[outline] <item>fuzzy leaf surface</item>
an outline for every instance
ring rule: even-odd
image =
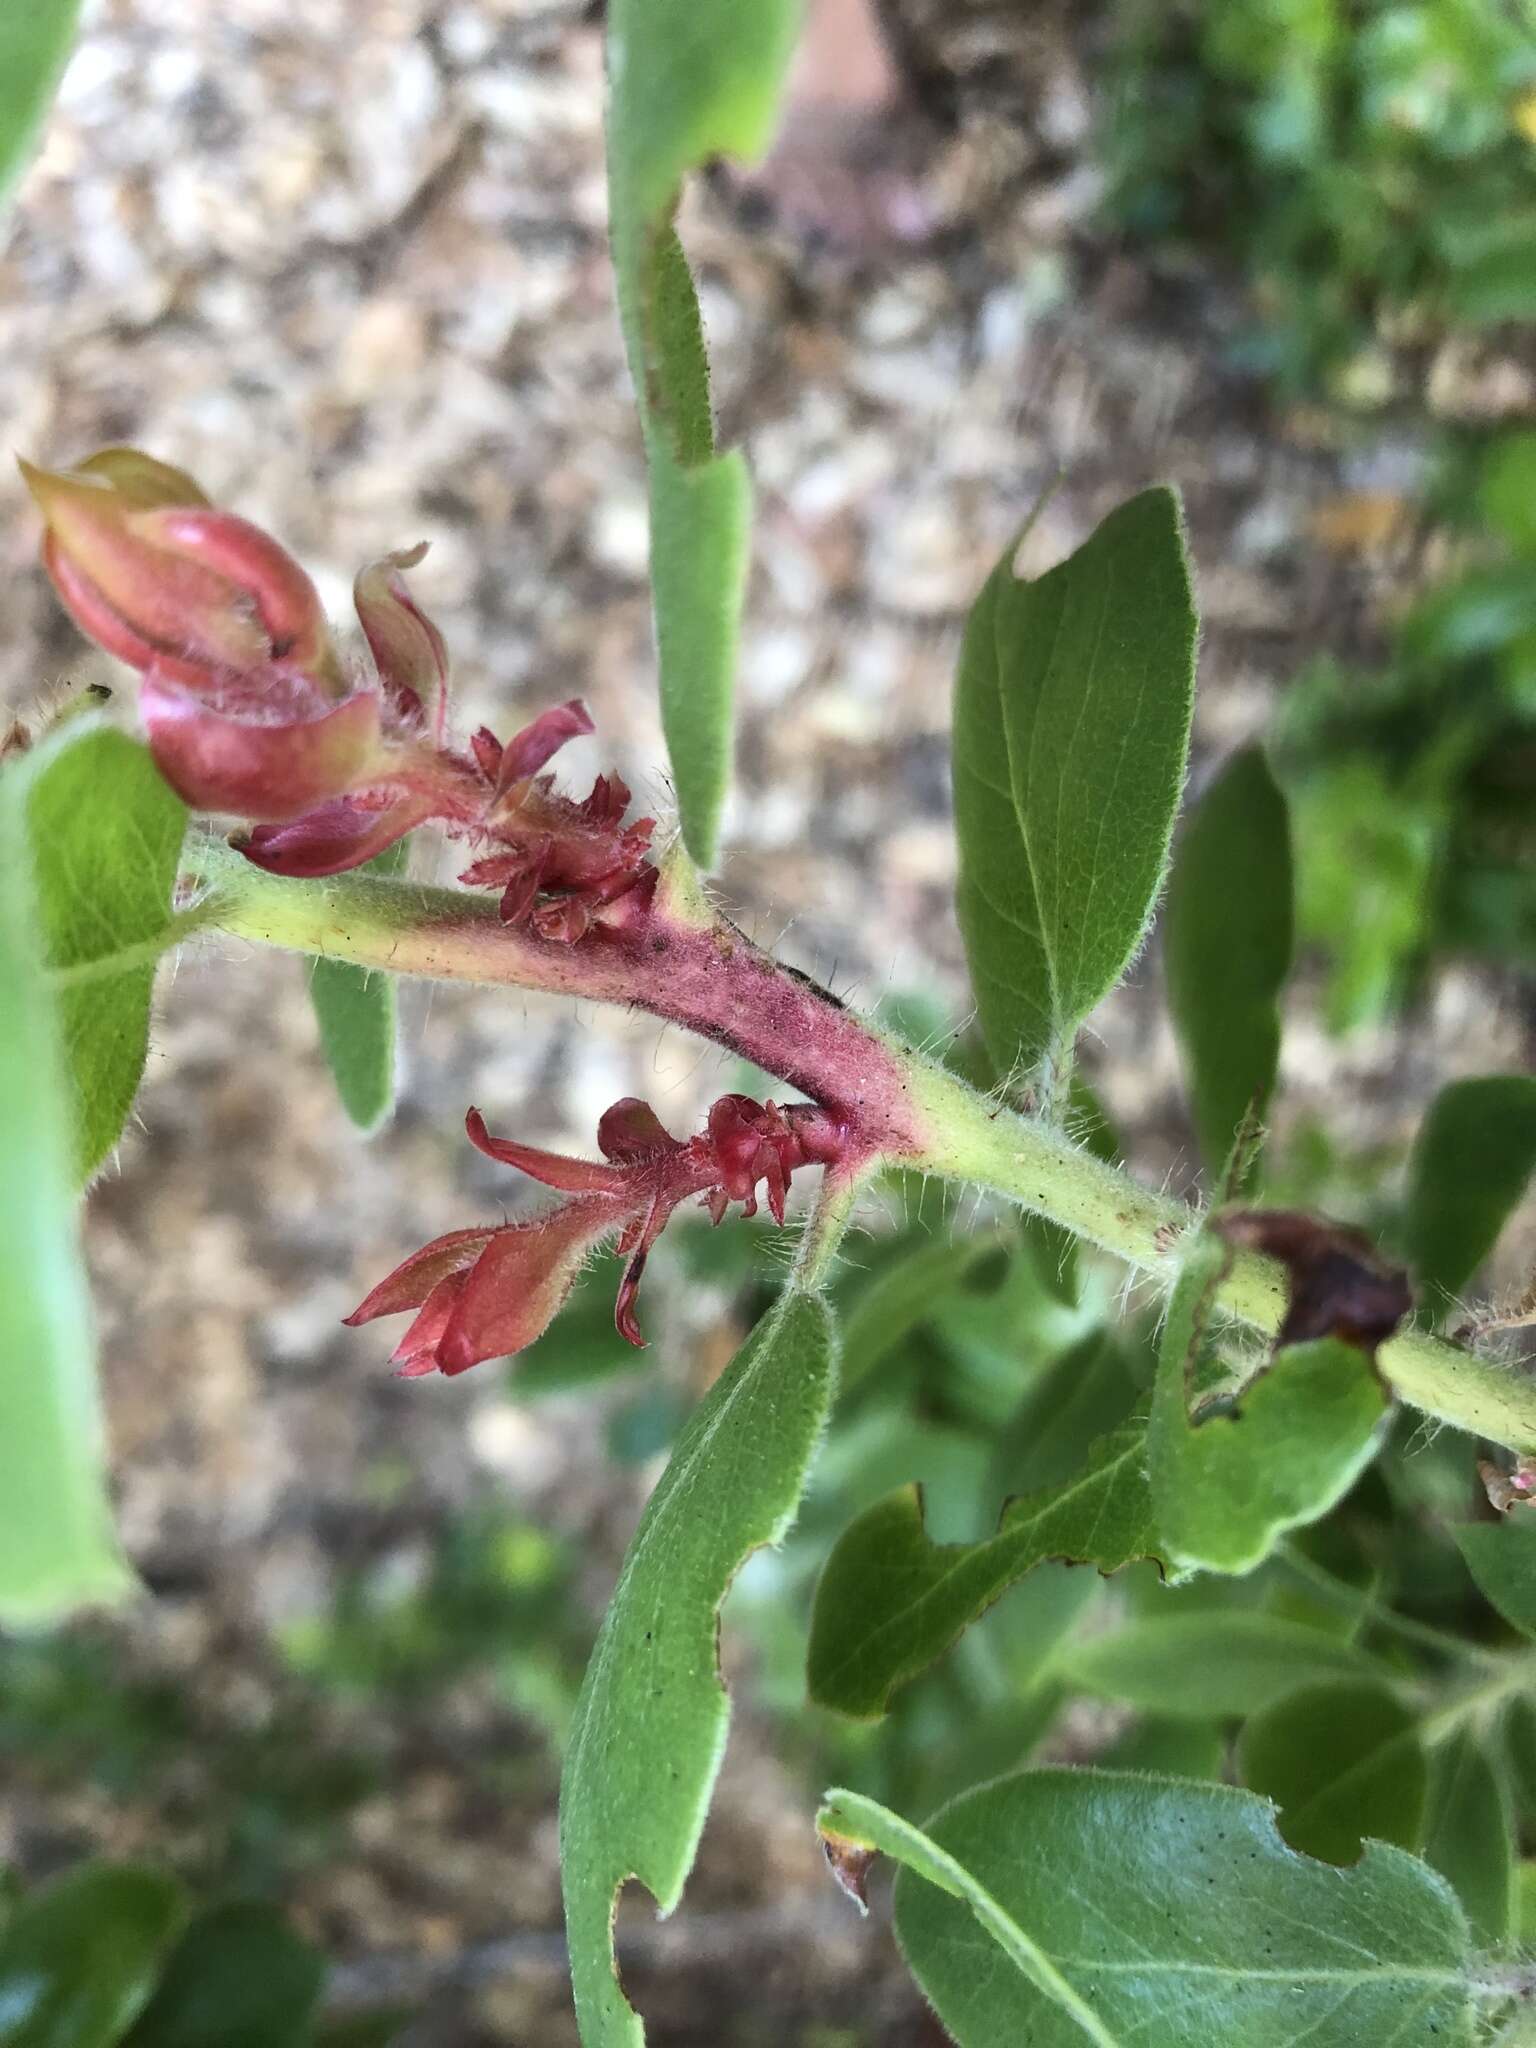
[[[0,205],[5,200],[24,167],[47,112],[72,47],[79,13],[79,0],[26,0],[0,11]]]
[[[1170,1555],[1183,1567],[1241,1574],[1256,1568],[1284,1531],[1317,1519],[1340,1499],[1374,1453],[1388,1404],[1381,1384],[1360,1349],[1333,1338],[1285,1347],[1233,1405],[1192,1421],[1190,1405],[1208,1302],[1227,1255],[1219,1240],[1204,1238],[1195,1245],[1177,1282],[1164,1327],[1148,1435],[1152,1512]]]
[[[1521,1505],[1491,1523],[1469,1523],[1456,1526],[1452,1532],[1470,1572],[1484,1596],[1510,1624],[1528,1636],[1536,1639],[1536,1507]]]
[[[827,1416],[835,1378],[835,1340],[829,1312],[819,1298],[791,1290],[762,1322],[688,1421],[643,1515],[597,1639],[578,1703],[561,1786],[562,1870],[574,1991],[584,2048],[635,2048],[645,2033],[616,1980],[611,1927],[615,1895],[627,1878],[639,1878],[666,1913],[676,1905],[693,1858],[725,1742],[730,1706],[718,1673],[716,1639],[719,1605],[742,1562],[756,1548],[779,1541],[794,1515]]]
[[[1508,1792],[1486,1744],[1476,1730],[1466,1726],[1434,1753],[1423,1839],[1424,1858],[1455,1888],[1479,1944],[1498,1945],[1513,1931],[1515,1844]]]
[[[395,976],[322,956],[313,961],[310,972],[310,994],[324,1054],[350,1121],[366,1134],[378,1129],[391,1113],[395,1099],[397,1056],[397,989]],[[409,842],[404,839],[366,865],[366,872],[398,874],[406,864]]]
[[[1287,804],[1259,747],[1251,746],[1236,753],[1201,797],[1175,856],[1164,917],[1164,945],[1168,993],[1202,1157],[1209,1175],[1219,1174],[1250,1106],[1262,1121],[1274,1086],[1280,1046],[1279,997],[1289,974],[1294,946],[1294,888]]]
[[[1257,1611],[1182,1612],[1136,1620],[1111,1633],[1068,1646],[1056,1659],[1059,1673],[1080,1690],[1127,1702],[1153,1714],[1198,1718],[1251,1715],[1306,1682],[1370,1674],[1376,1668],[1364,1652],[1301,1623]]]
[[[1081,2048],[1085,2040],[1125,2048],[1191,2048],[1191,2043],[1242,2043],[1244,2048],[1357,2048],[1366,2041],[1401,2048],[1447,2048],[1470,2039],[1466,1924],[1450,1889],[1420,1862],[1394,1847],[1371,1844],[1356,1867],[1345,1871],[1298,1855],[1280,1840],[1270,1802],[1226,1786],[1094,1770],[1041,1769],[999,1780],[953,1801],[928,1824],[928,1835],[1047,1960],[1094,2016],[1097,2033],[1006,1956],[990,1956],[971,1905],[930,1881],[915,1862],[897,1878],[896,1931],[908,1963],[960,2048],[1029,2042],[1032,2048]]]
[[[89,1178],[117,1144],[139,1086],[147,1058],[150,1008],[156,960],[173,927],[172,896],[188,815],[142,744],[109,726],[73,723],[19,762],[15,771],[27,781],[27,821],[43,959],[49,972],[74,1104],[75,1159],[79,1178]]]
[[[862,1381],[897,1345],[963,1287],[968,1277],[986,1260],[1006,1253],[1016,1245],[1016,1235],[1001,1232],[981,1232],[961,1239],[942,1239],[920,1246],[880,1270],[857,1295],[843,1322],[839,1387],[845,1394]]]
[[[1196,619],[1178,501],[1171,491],[1157,487],[1121,505],[1069,559],[1032,583],[1014,577],[1011,550],[994,571],[972,610],[962,649],[954,713],[953,767],[960,862],[957,907],[982,1028],[995,1063],[1007,1075],[1065,1061],[1079,1024],[1119,980],[1141,943],[1162,882],[1185,771],[1193,696]]]
[[[1077,2035],[1102,2048],[1115,2048],[1115,2039],[1065,1975],[1002,1904],[975,1875],[930,1836],[874,1800],[853,1792],[832,1790],[818,1816],[817,1827],[835,1868],[840,1854],[851,1848],[856,1854],[883,1853],[943,1895],[960,1902],[1014,1970],[1052,2007],[1067,2015]]]
[[[815,1598],[808,1658],[808,1684],[813,1701],[847,1715],[869,1719],[887,1712],[893,1694],[933,1662],[1016,1581],[1048,1558],[1093,1564],[1106,1574],[1159,1551],[1145,1471],[1145,1427],[1138,1419],[1099,1440],[1073,1478],[1007,1504],[996,1536],[973,1544],[936,1544],[926,1533],[920,1489],[905,1486],[863,1513],[842,1533],[823,1570]]]
[[[736,650],[751,513],[750,479],[739,450],[717,453],[698,298],[671,221],[685,175],[716,156],[754,157],[767,146],[799,15],[796,0],[763,0],[744,10],[729,0],[609,0],[607,42],[609,93],[607,136],[610,236],[624,338],[645,440],[649,479],[652,587],[663,721],[686,845],[701,866],[712,862],[730,771]]]
[[[1438,1309],[1464,1289],[1493,1248],[1507,1218],[1520,1199],[1536,1166],[1536,1079],[1521,1075],[1498,1075],[1454,1081],[1438,1093],[1417,1132],[1410,1161],[1404,1249],[1430,1304]]]
[[[79,1249],[69,1084],[60,1054],[60,1028],[42,960],[27,806],[38,759],[28,755],[0,770],[0,1100],[0,1535],[0,1625],[37,1627],[86,1605],[125,1597],[134,1584],[116,1543],[105,1482],[103,1433],[88,1292]]]
[[[1420,1842],[1429,1769],[1415,1717],[1387,1687],[1363,1679],[1301,1688],[1251,1718],[1244,1727],[1238,1752],[1244,1783],[1280,1806],[1280,1829],[1289,1845],[1303,1853],[1340,1865],[1354,1862],[1366,1837],[1414,1850]]]

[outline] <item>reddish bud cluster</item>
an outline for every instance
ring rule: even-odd
[[[483,1360],[516,1353],[536,1341],[557,1313],[590,1250],[613,1235],[627,1261],[616,1301],[616,1328],[633,1345],[644,1343],[634,1313],[635,1295],[651,1248],[678,1203],[700,1194],[717,1224],[733,1200],[755,1214],[759,1182],[775,1221],[783,1222],[786,1193],[796,1167],[837,1162],[848,1146],[847,1126],[813,1103],[778,1106],[731,1093],[712,1104],[704,1132],[686,1141],[674,1139],[644,1101],[626,1097],[604,1113],[597,1130],[602,1161],[582,1161],[490,1135],[476,1109],[466,1119],[467,1134],[481,1151],[564,1193],[567,1199],[531,1223],[453,1232],[418,1251],[376,1287],[347,1321],[354,1325],[410,1309],[419,1311],[392,1356],[401,1374],[458,1373]]]
[[[140,705],[152,751],[167,780],[194,808],[240,816],[253,826],[240,848],[255,865],[289,876],[323,876],[359,866],[429,819],[474,845],[478,856],[462,879],[501,891],[501,916],[556,941],[576,942],[598,921],[615,922],[646,900],[656,878],[646,859],[653,821],[622,824],[631,796],[618,778],[600,777],[584,803],[561,796],[542,770],[567,739],[593,730],[584,706],[573,700],[543,714],[504,744],[483,727],[461,752],[447,738],[448,656],[440,633],[414,602],[401,572],[420,561],[425,546],[388,556],[361,571],[353,595],[372,659],[372,673],[358,680],[346,674],[310,577],[277,543],[239,516],[212,507],[192,478],[133,449],[110,447],[67,473],[21,466],[47,524],[44,565],[82,630],[142,674]]]

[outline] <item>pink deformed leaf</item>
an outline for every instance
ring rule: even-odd
[[[290,660],[330,697],[340,694],[340,679],[318,595],[306,573],[281,547],[249,522],[210,506],[191,479],[132,450],[107,450],[73,471],[47,471],[22,463],[24,477],[48,525],[45,562],[62,598],[85,629],[141,670],[153,664],[190,686],[222,674]]]
[[[241,516],[206,506],[164,506],[131,514],[128,521],[131,531],[180,564],[203,567],[239,594],[241,609],[253,607],[267,642],[267,659],[288,662],[308,676],[329,683],[332,694],[340,694],[340,676],[334,662],[324,612],[312,580],[297,561],[262,529]]]
[[[366,774],[379,749],[378,698],[361,693],[312,716],[265,724],[223,712],[192,691],[152,670],[141,686],[140,705],[154,758],[169,783],[192,807],[273,823],[287,822],[344,791]]]
[[[600,1118],[597,1134],[599,1148],[611,1161],[628,1163],[650,1161],[681,1150],[680,1142],[672,1137],[649,1104],[639,1098],[627,1097],[613,1104]]]
[[[583,703],[576,698],[541,714],[509,740],[502,749],[498,768],[497,795],[501,795],[514,785],[537,774],[568,740],[594,732],[593,723]]]
[[[477,1109],[466,1113],[466,1134],[481,1152],[563,1192],[569,1198],[538,1219],[488,1232],[467,1231],[432,1243],[379,1285],[348,1321],[357,1322],[417,1305],[421,1310],[394,1356],[403,1372],[460,1372],[482,1359],[514,1353],[535,1341],[563,1302],[587,1253],[604,1238],[617,1235],[619,1254],[627,1260],[615,1303],[615,1326],[631,1345],[645,1343],[635,1313],[636,1294],[652,1247],[679,1202],[704,1193],[717,1223],[732,1199],[754,1214],[756,1181],[765,1181],[770,1209],[781,1222],[790,1178],[799,1165],[833,1163],[848,1145],[846,1126],[815,1104],[799,1103],[783,1109],[734,1094],[714,1104],[705,1133],[682,1142],[670,1134],[647,1102],[625,1097],[603,1114],[597,1131],[604,1162],[569,1157],[491,1135]]]
[[[472,1143],[483,1153],[501,1163],[514,1167],[546,1185],[568,1193],[624,1194],[629,1181],[625,1173],[614,1166],[567,1157],[512,1140],[497,1139],[489,1134],[479,1110],[471,1108],[466,1117],[466,1131]]]
[[[399,571],[416,566],[428,550],[425,542],[407,550],[396,551],[364,567],[354,582],[354,602],[381,682],[399,714],[409,722],[425,721],[435,738],[441,741],[445,729],[449,663],[443,635],[416,603]]]
[[[536,1221],[497,1231],[469,1274],[436,1347],[437,1366],[446,1374],[456,1374],[486,1359],[514,1355],[531,1345],[546,1329],[570,1292],[585,1257],[622,1219],[612,1200],[575,1196]]]
[[[256,866],[274,874],[292,877],[321,877],[352,870],[375,858],[433,815],[432,799],[409,794],[375,804],[348,797],[336,798],[287,823],[259,825],[239,842],[239,850]]]
[[[350,1315],[343,1319],[347,1326],[356,1327],[381,1317],[421,1306],[440,1281],[452,1274],[464,1270],[478,1258],[493,1233],[490,1228],[455,1231],[433,1241],[410,1256],[373,1289]]]

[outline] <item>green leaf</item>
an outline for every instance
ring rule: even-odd
[[[1353,2048],[1390,2041],[1394,2048],[1445,2048],[1468,2041],[1467,1930],[1452,1894],[1423,1865],[1394,1847],[1373,1844],[1347,1872],[1297,1855],[1279,1839],[1269,1802],[1225,1786],[1089,1770],[1046,1769],[1019,1773],[963,1795],[930,1821],[927,1834],[1089,2008],[1097,2033],[1010,1955],[989,1959],[970,1901],[937,1884],[915,1859],[896,1884],[896,1932],[914,1974],[960,2048],[1080,2048],[1085,2038],[1121,2048],[1225,2048]]]
[[[1439,1092],[1419,1127],[1410,1160],[1405,1225],[1405,1252],[1430,1303],[1438,1308],[1461,1293],[1491,1251],[1508,1216],[1521,1197],[1536,1165],[1536,1079],[1520,1075],[1497,1075],[1452,1082]]]
[[[1013,1232],[995,1231],[921,1245],[883,1267],[858,1293],[844,1323],[839,1388],[846,1394],[961,1288],[979,1265],[1009,1248],[1017,1241]]]
[[[1448,286],[1448,306],[1455,321],[1477,327],[1536,318],[1536,210],[1510,210],[1492,219],[1454,251]]]
[[[23,0],[23,4],[0,9],[0,203],[21,173],[54,94],[72,46],[79,12],[79,0]]]
[[[1436,1751],[1433,1760],[1423,1844],[1423,1857],[1455,1887],[1478,1942],[1499,1945],[1512,1933],[1514,1910],[1514,1844],[1508,1792],[1474,1730],[1464,1728]]]
[[[104,1450],[88,1292],[79,1252],[67,1085],[59,1056],[59,1027],[40,959],[27,813],[34,763],[27,757],[0,772],[0,1094],[0,1361],[0,1624],[36,1627],[88,1604],[124,1598],[134,1585],[115,1541],[103,1470]]]
[[[1106,1767],[1179,1777],[1220,1778],[1226,1746],[1221,1727],[1216,1722],[1143,1716],[1104,1753],[1102,1760]]]
[[[1305,1683],[1371,1673],[1375,1666],[1364,1653],[1304,1624],[1259,1612],[1215,1610],[1152,1616],[1139,1619],[1114,1632],[1069,1646],[1058,1658],[1057,1670],[1080,1690],[1128,1702],[1146,1711],[1180,1717],[1244,1716],[1258,1711]]]
[[[1297,874],[1297,919],[1300,937],[1325,949],[1332,964],[1325,1004],[1328,1026],[1340,1035],[1374,1021],[1400,999],[1412,960],[1424,944],[1434,897],[1433,877],[1444,847],[1448,798],[1439,785],[1403,784],[1376,755],[1346,754],[1320,762],[1291,792]]]
[[[1478,506],[1485,520],[1509,543],[1524,554],[1536,556],[1536,429],[1502,433],[1489,449],[1478,491]]]
[[[734,670],[750,520],[750,484],[741,452],[716,453],[705,350],[696,295],[671,219],[687,173],[716,156],[755,157],[768,142],[799,13],[795,0],[763,0],[743,11],[730,0],[610,0],[608,15],[609,106],[607,128],[610,234],[621,321],[645,439],[650,483],[651,565],[663,722],[687,848],[700,865],[712,862],[730,768]]]
[[[265,1904],[238,1902],[208,1910],[194,1920],[183,1935],[150,2002],[127,2039],[125,2048],[295,2048],[317,2003],[324,1974],[322,1958],[289,1928],[280,1912]]]
[[[1202,797],[1183,837],[1171,873],[1164,925],[1164,949],[1171,1016],[1178,1036],[1200,1149],[1209,1173],[1219,1174],[1247,1111],[1264,1118],[1275,1081],[1280,1043],[1279,1001],[1292,961],[1294,890],[1287,805],[1258,746],[1236,752]]]
[[[1500,1725],[1504,1758],[1514,1810],[1522,1830],[1536,1814],[1536,1702],[1525,1692],[1509,1701],[1502,1715]]]
[[[1194,681],[1195,616],[1177,498],[1162,488],[1146,491],[1111,514],[1074,556],[1031,584],[1014,578],[1011,548],[983,589],[968,622],[957,681],[952,745],[959,860],[957,907],[983,1032],[1002,1072],[1020,1075],[1047,1061],[1053,1075],[1067,1058],[1079,1023],[1119,980],[1144,937],[1162,879],[1185,770]]]
[[[1257,1567],[1284,1531],[1317,1519],[1339,1500],[1375,1452],[1387,1406],[1385,1392],[1361,1349],[1333,1338],[1288,1347],[1245,1389],[1237,1403],[1190,1417],[1205,1319],[1226,1255],[1220,1240],[1206,1237],[1189,1254],[1172,1298],[1165,1325],[1147,1439],[1153,1517],[1171,1557],[1184,1567],[1243,1574]]]
[[[182,1887],[169,1876],[135,1867],[92,1864],[76,1870],[24,1900],[0,1932],[0,2048],[108,2048],[120,2041],[147,2001],[186,1916]]]
[[[1361,1679],[1303,1687],[1248,1720],[1240,1739],[1239,1758],[1244,1783],[1279,1804],[1281,1833],[1293,1848],[1333,1864],[1354,1863],[1364,1838],[1392,1842],[1407,1850],[1419,1846],[1429,1768],[1414,1716],[1385,1686]]]
[[[855,1792],[831,1790],[817,1820],[818,1831],[834,1856],[844,1843],[886,1854],[947,1897],[958,1901],[1048,2008],[1068,2017],[1074,2040],[1086,2038],[1100,2048],[1117,2048],[1116,2040],[1068,1978],[989,1891],[965,1867],[926,1834],[875,1801]]]
[[[95,1171],[118,1141],[141,1080],[147,1056],[150,1006],[156,961],[177,928],[171,898],[189,813],[165,782],[146,748],[120,731],[96,723],[72,722],[8,771],[27,785],[27,818],[43,957],[52,981],[66,1067],[73,1088],[76,1161],[82,1180]]]
[[[504,1383],[507,1399],[527,1403],[603,1381],[648,1373],[654,1364],[653,1353],[632,1347],[615,1329],[613,1304],[625,1263],[610,1251],[598,1254],[580,1276],[564,1308],[537,1342],[508,1362]]]
[[[397,994],[395,976],[320,956],[311,963],[310,992],[324,1053],[348,1118],[366,1134],[378,1130],[393,1109],[396,1081]],[[409,842],[404,840],[366,864],[364,871],[398,875],[409,856]]]
[[[724,1744],[730,1707],[717,1670],[716,1630],[719,1606],[740,1565],[753,1550],[781,1539],[794,1514],[830,1405],[835,1375],[835,1340],[829,1313],[819,1298],[791,1290],[755,1331],[687,1424],[641,1520],[599,1635],[578,1702],[561,1788],[562,1870],[576,2007],[585,2048],[632,2047],[645,2039],[640,2021],[623,1997],[615,1972],[611,1926],[616,1892],[629,1877],[639,1878],[666,1913],[676,1905],[694,1855]]]
[[[828,1559],[817,1588],[808,1657],[808,1684],[813,1701],[854,1717],[875,1717],[887,1711],[893,1693],[933,1662],[1013,1583],[1048,1558],[1090,1563],[1107,1573],[1159,1551],[1145,1475],[1145,1430],[1138,1420],[1101,1439],[1074,1478],[1006,1506],[996,1535],[976,1544],[936,1545],[926,1533],[920,1489],[907,1486],[869,1509],[845,1530]]]
[[[1495,1522],[1456,1525],[1451,1532],[1471,1573],[1484,1597],[1513,1627],[1536,1639],[1536,1506],[1517,1505]]]
[[[1101,1325],[1068,1347],[1041,1376],[997,1439],[993,1470],[996,1491],[1004,1496],[1033,1493],[1076,1480],[1090,1450],[1106,1432],[1127,1421],[1134,1409],[1145,1404],[1145,1393],[1131,1360],[1113,1331]]]

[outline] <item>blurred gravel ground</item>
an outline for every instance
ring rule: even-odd
[[[342,615],[354,568],[387,547],[432,542],[414,582],[454,650],[461,720],[507,728],[561,697],[585,695],[600,732],[561,757],[573,780],[616,765],[648,808],[667,809],[649,640],[642,471],[605,262],[599,31],[577,6],[414,0],[105,0],[95,8],[0,254],[4,442],[48,463],[131,438],[285,538]],[[718,191],[690,195],[683,232],[699,267],[724,422],[748,444],[760,497],[724,888],[753,930],[857,998],[913,988],[961,1002],[960,951],[949,908],[948,686],[964,606],[1046,482],[1065,478],[1029,542],[1036,560],[1061,554],[1118,498],[1158,475],[1185,488],[1206,618],[1201,753],[1244,739],[1306,650],[1368,641],[1371,596],[1399,563],[1320,552],[1308,539],[1319,506],[1391,468],[1274,431],[1253,391],[1222,364],[1235,312],[1208,284],[1154,276],[1093,244],[1084,31],[1069,8],[911,10],[910,29],[958,113],[934,176],[952,225],[934,252],[892,263],[819,257],[745,225]],[[318,1063],[299,964],[220,943],[167,972],[141,1116],[89,1214],[124,1531],[161,1600],[115,1636],[123,1657],[184,1674],[202,1710],[260,1727],[276,1696],[258,1646],[322,1604],[343,1561],[416,1554],[422,1527],[488,1488],[589,1551],[580,1589],[596,1609],[640,1496],[601,1459],[597,1403],[514,1408],[489,1368],[465,1381],[391,1382],[378,1331],[344,1332],[336,1320],[407,1248],[519,1196],[457,1136],[466,1103],[530,1139],[584,1145],[609,1100],[639,1091],[680,1131],[721,1083],[720,1061],[641,1020],[446,988],[406,999],[407,1074],[399,1119],[367,1145],[346,1129]],[[548,1778],[492,1793],[464,1759],[538,1747],[472,1693],[444,1702],[435,1754],[400,1758],[397,1788],[355,1815],[343,1853],[301,1878],[294,1903],[342,1954],[449,1958],[464,1944],[559,1924]],[[746,1716],[690,1904],[703,1911],[789,1899],[784,1941],[754,1936],[752,2012],[740,2012],[741,1949],[635,1970],[663,2043],[845,2040],[802,2028],[863,2015],[881,2042],[922,2038],[877,1935],[854,1933],[821,1878],[802,1793],[765,1760]],[[21,491],[0,491],[0,701],[12,709],[99,672],[45,588]],[[37,1868],[98,1842],[151,1852],[181,1841],[177,1816],[91,1791],[50,1798],[18,1771],[0,1849]],[[423,2042],[573,2042],[560,1973],[532,1952],[444,2003]],[[1132,989],[1106,1010],[1100,1066],[1153,1171],[1178,1163],[1167,1036]],[[685,1304],[662,1306],[675,1357],[698,1349]]]

